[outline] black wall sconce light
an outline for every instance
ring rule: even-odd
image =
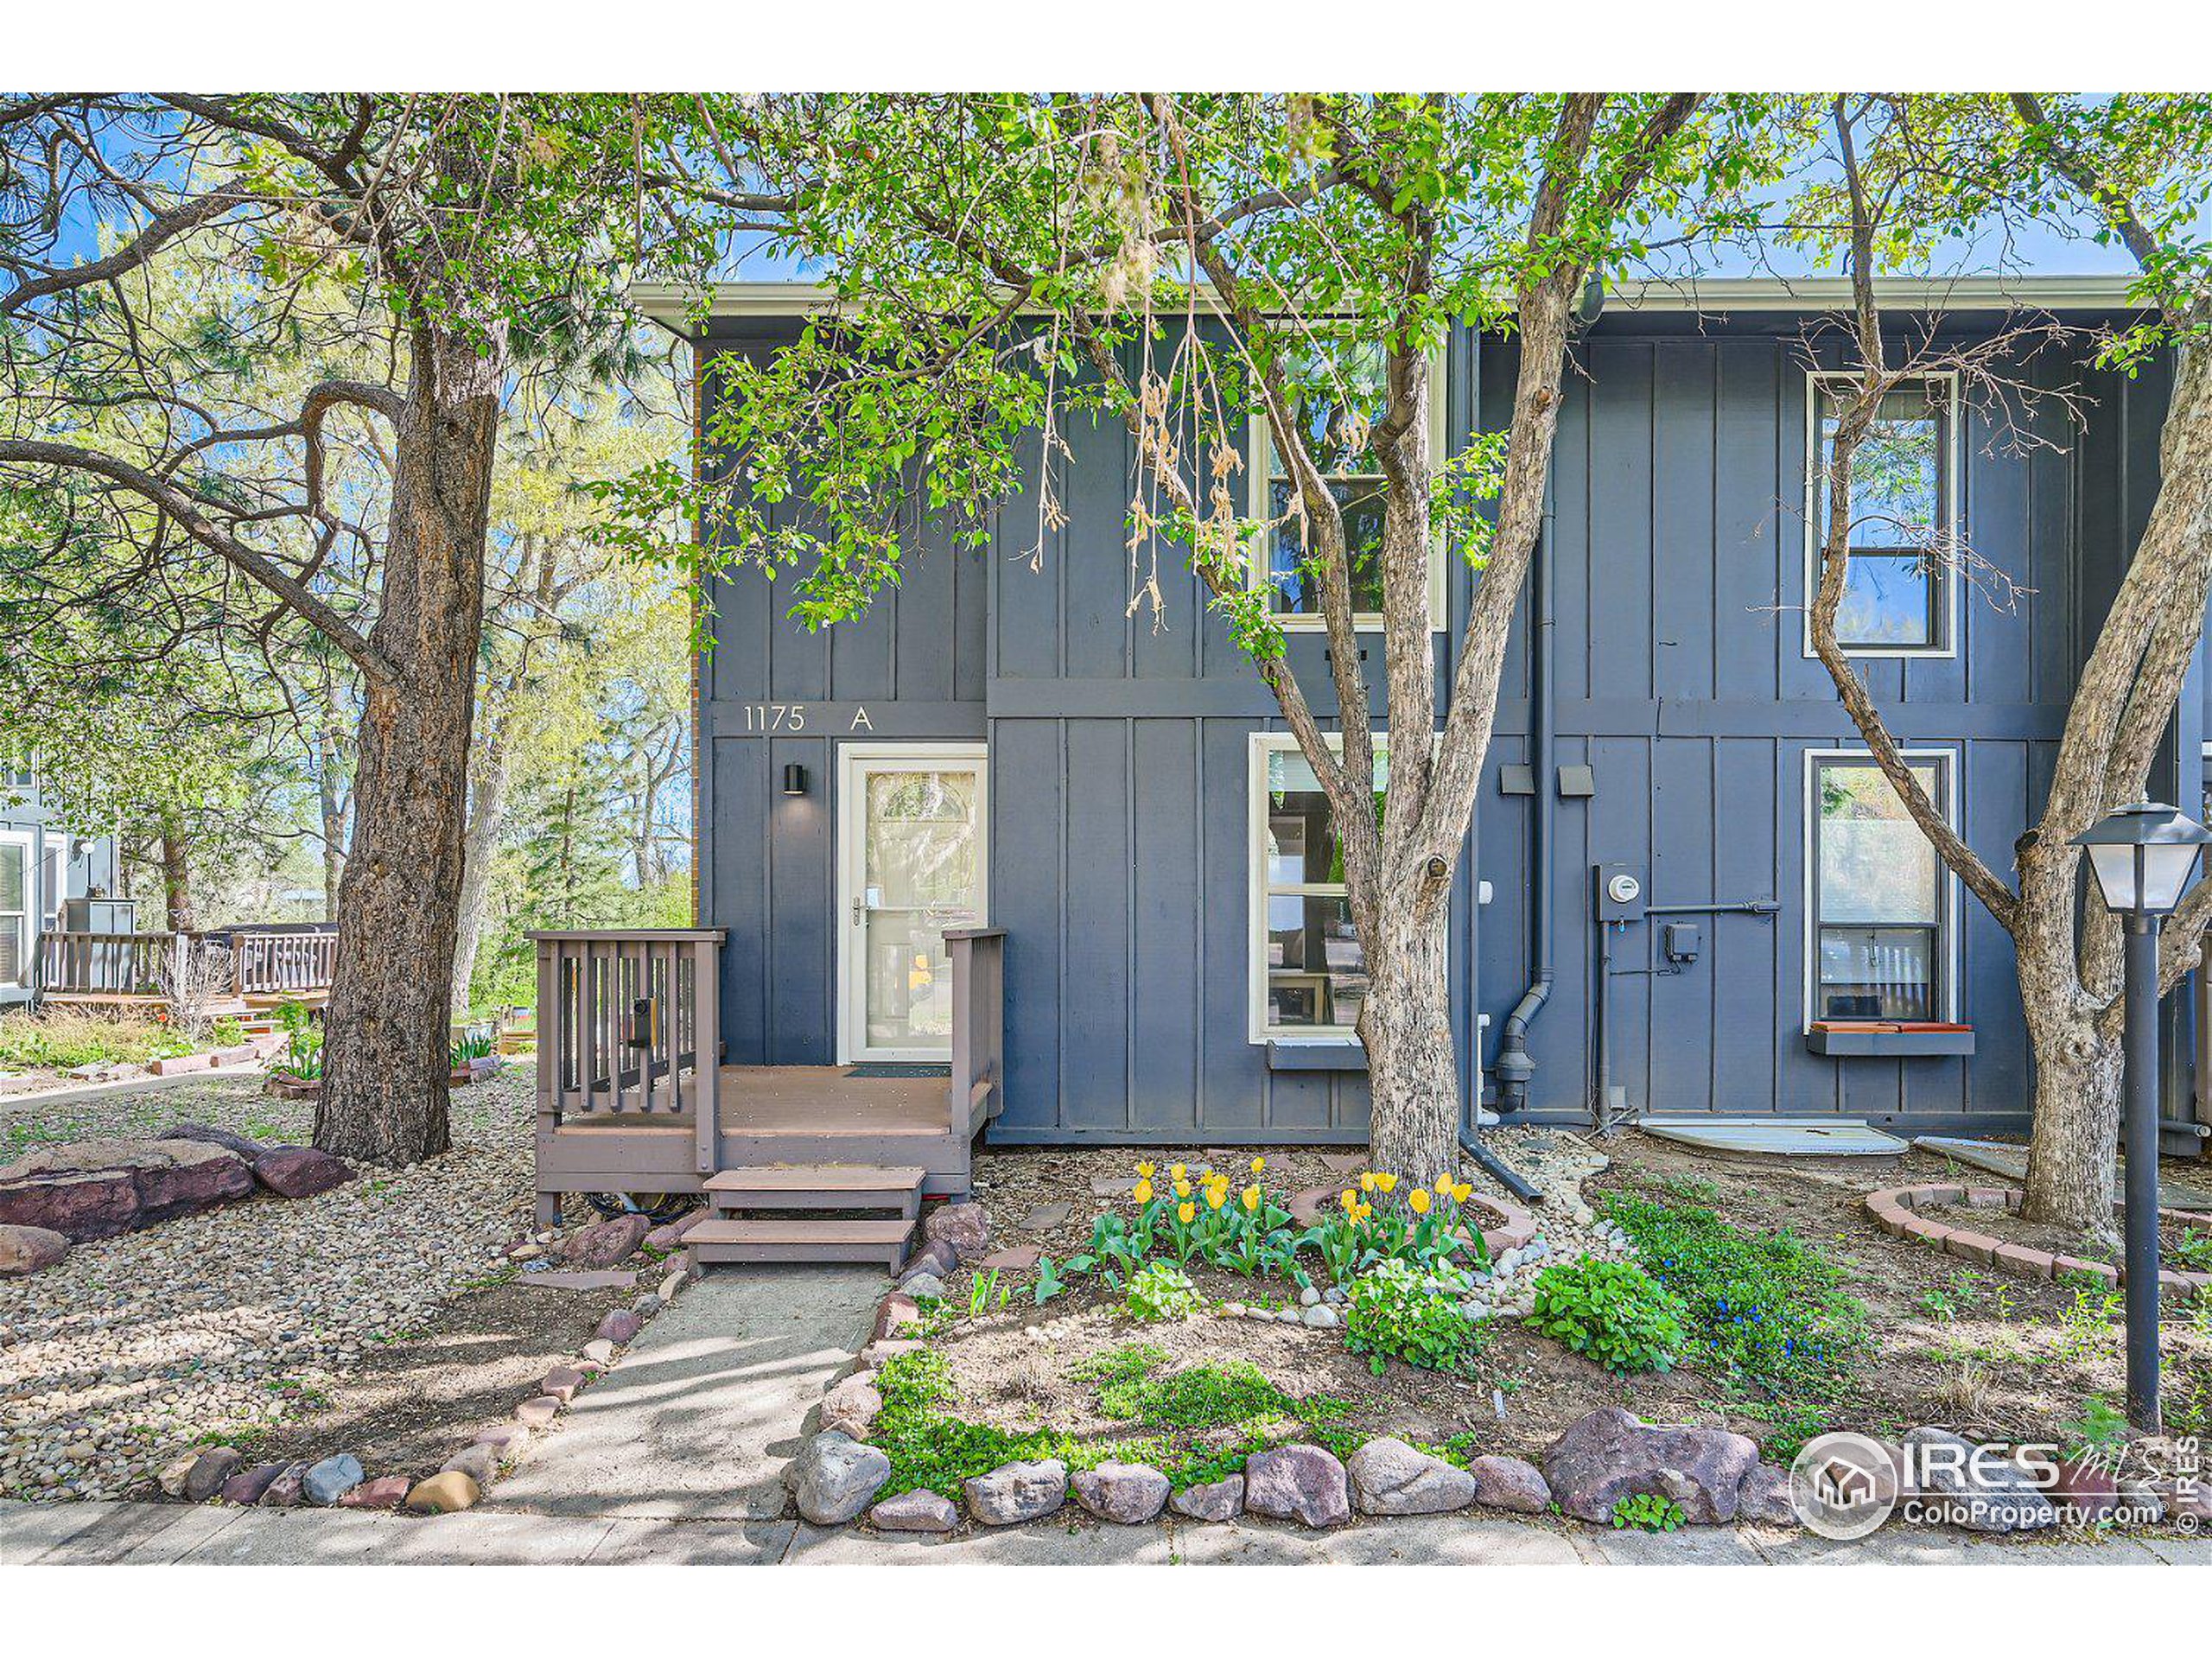
[[[782,793],[786,796],[803,796],[807,793],[808,783],[807,770],[802,764],[791,763],[784,766],[782,777]]]

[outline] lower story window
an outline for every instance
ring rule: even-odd
[[[1951,966],[1951,878],[1940,864],[1935,849],[1871,755],[1816,753],[1808,756],[1809,888],[1813,943],[1808,1021],[1943,1021],[1955,1017]],[[1906,755],[1914,777],[1948,821],[1955,822],[1949,753],[1921,751]]]
[[[1252,758],[1253,962],[1254,1039],[1351,1039],[1368,987],[1366,965],[1348,902],[1343,851],[1326,794],[1294,736],[1272,733],[1255,737]],[[1384,750],[1377,741],[1373,798],[1379,818],[1384,798]]]
[[[0,840],[0,985],[13,986],[29,983],[32,941],[29,896],[31,869],[28,839],[12,837]]]

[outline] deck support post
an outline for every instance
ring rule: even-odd
[[[721,1059],[719,971],[721,934],[693,942],[692,1022],[695,1038],[693,1100],[696,1140],[696,1166],[700,1175],[709,1177],[718,1172],[720,1151],[720,1084]]]

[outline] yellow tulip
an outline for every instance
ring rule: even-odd
[[[1224,1190],[1219,1188],[1209,1187],[1205,1195],[1209,1209],[1218,1211],[1223,1205],[1225,1197]]]
[[[1148,1181],[1155,1173],[1155,1166],[1149,1162],[1139,1162],[1135,1166],[1137,1174],[1142,1179]]]
[[[1376,1186],[1386,1195],[1393,1192],[1397,1182],[1397,1177],[1394,1173],[1384,1172],[1376,1173],[1374,1179]]]
[[[1470,1183],[1460,1183],[1454,1185],[1452,1195],[1455,1203],[1464,1204],[1471,1197],[1474,1190]]]
[[[1408,1204],[1417,1216],[1426,1216],[1431,1206],[1430,1194],[1426,1188],[1414,1188],[1409,1192]]]
[[[1179,1183],[1186,1178],[1186,1166],[1181,1163],[1177,1163],[1171,1166],[1170,1173],[1173,1179]]]
[[[1256,1156],[1251,1161],[1250,1167],[1251,1173],[1256,1175],[1263,1172],[1265,1168],[1267,1160],[1264,1156]]]
[[[1240,1197],[1248,1211],[1255,1211],[1259,1208],[1262,1199],[1262,1189],[1255,1184],[1246,1188]]]
[[[1147,1179],[1140,1179],[1133,1190],[1132,1196],[1135,1202],[1141,1205],[1149,1202],[1154,1194],[1151,1182]]]
[[[1340,1195],[1339,1204],[1348,1214],[1356,1211],[1359,1202],[1354,1192],[1347,1188]]]
[[[1195,1206],[1187,1200],[1179,1205],[1177,1211],[1179,1220],[1185,1224],[1189,1224],[1195,1219]]]
[[[1372,1205],[1360,1202],[1352,1211],[1354,1221],[1363,1222],[1372,1215]]]
[[[1178,1178],[1173,1184],[1173,1189],[1178,1198],[1189,1198],[1192,1190],[1191,1184],[1187,1179]]]
[[[1359,1178],[1359,1185],[1362,1192],[1371,1192],[1376,1190],[1376,1178],[1372,1172],[1363,1172]]]
[[[1434,1185],[1435,1193],[1440,1197],[1447,1198],[1452,1196],[1454,1184],[1451,1174],[1447,1172],[1440,1175],[1436,1179]]]

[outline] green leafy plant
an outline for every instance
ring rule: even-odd
[[[2212,1233],[2183,1228],[2166,1247],[2165,1254],[2171,1262],[2189,1270],[2212,1270]]]
[[[1683,1304],[1661,1284],[1633,1263],[1584,1257],[1573,1263],[1554,1263],[1540,1273],[1534,1288],[1530,1327],[1618,1373],[1666,1370],[1672,1367],[1684,1343]]]
[[[496,1054],[497,1044],[496,1032],[487,1027],[470,1027],[451,1043],[449,1049],[449,1069],[457,1070],[473,1061],[490,1058]]]
[[[1347,1345],[1353,1352],[1365,1355],[1375,1375],[1383,1374],[1391,1357],[1425,1370],[1465,1371],[1483,1344],[1484,1333],[1448,1294],[1428,1288],[1418,1269],[1407,1261],[1382,1261],[1351,1283],[1347,1303]]]
[[[1187,1319],[1200,1313],[1204,1301],[1190,1278],[1180,1268],[1160,1261],[1146,1265],[1131,1281],[1122,1303],[1122,1312],[1128,1317],[1144,1322]]]
[[[1638,1529],[1653,1533],[1670,1533],[1684,1524],[1686,1517],[1681,1507],[1672,1500],[1654,1492],[1625,1495],[1617,1501],[1611,1511],[1611,1524],[1615,1529]]]
[[[1686,1354],[1732,1382],[1745,1382],[1782,1401],[1835,1399],[1845,1389],[1850,1369],[1866,1345],[1866,1306],[1842,1290],[1840,1270],[1815,1247],[1786,1229],[1756,1233],[1736,1228],[1707,1207],[1669,1205],[1624,1193],[1609,1194],[1601,1206],[1606,1217],[1630,1235],[1643,1268],[1678,1300],[1687,1338]]]
[[[323,1034],[321,1027],[309,1023],[302,1023],[289,1028],[286,1050],[283,1058],[274,1062],[270,1068],[273,1072],[301,1081],[318,1080],[323,1074]]]
[[[2067,1454],[2075,1457],[2089,1451],[2104,1451],[2120,1445],[2127,1438],[2128,1426],[2125,1413],[2102,1395],[2090,1395],[2083,1401],[2079,1418],[2059,1426],[2067,1438]]]
[[[1067,1285],[1053,1259],[1048,1256],[1040,1256],[1037,1267],[1037,1275],[1033,1287],[1033,1300],[1036,1305],[1041,1306],[1065,1292]]]
[[[983,1274],[972,1276],[969,1287],[969,1314],[971,1319],[979,1319],[987,1312],[1003,1310],[1010,1299],[1011,1285],[1002,1283],[1000,1269],[991,1268]]]

